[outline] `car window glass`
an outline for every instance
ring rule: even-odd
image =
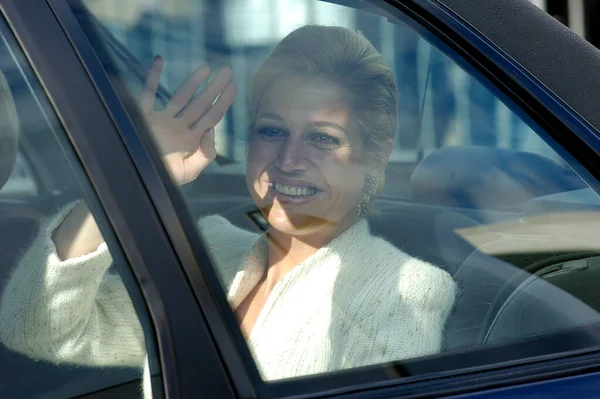
[[[104,216],[62,127],[25,57],[4,21],[0,21],[0,152],[2,156],[0,175],[2,189],[0,201],[0,269],[2,281],[0,307],[0,397],[25,398],[70,398],[104,391],[114,397],[162,397],[161,390],[157,385],[153,394],[149,378],[142,390],[140,369],[146,364],[146,372],[158,375],[156,359],[151,355],[149,363],[146,352],[156,353],[152,339],[153,328],[136,282]],[[47,187],[49,191],[38,191],[32,177],[36,175],[41,187]]]
[[[407,16],[382,4],[312,1],[245,1],[132,2],[126,13],[116,11],[109,2],[85,2],[92,16],[81,23],[97,25],[96,47],[102,54],[121,51],[105,60],[110,77],[129,86],[175,185],[179,186],[198,231],[238,323],[261,377],[267,382],[400,361],[406,374],[491,365],[509,360],[525,361],[598,346],[592,327],[600,321],[594,288],[599,277],[599,198],[589,185],[597,184],[571,156],[506,95],[450,47]],[[130,80],[133,60],[139,60],[147,72]]]

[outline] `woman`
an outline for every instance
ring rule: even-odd
[[[269,223],[269,232],[261,236],[239,229],[220,216],[202,218],[199,226],[263,378],[269,380],[306,375],[438,353],[444,324],[454,302],[455,286],[450,276],[441,269],[409,256],[371,233],[363,217],[382,184],[396,124],[396,90],[393,74],[381,56],[362,35],[340,27],[305,26],[289,34],[257,69],[250,81],[250,126],[246,183],[253,199]],[[120,278],[106,272],[112,259],[84,202],[65,209],[44,228],[21,262],[4,293],[0,314],[0,327],[3,343],[16,350],[54,361],[93,365],[147,366],[142,330]],[[152,110],[163,60],[158,59],[153,63],[140,104],[174,181],[181,185],[194,180],[215,156],[213,129],[233,100],[236,92],[228,69],[222,70],[202,94],[192,100],[193,94],[210,73],[206,67],[199,67],[174,95],[164,111]]]

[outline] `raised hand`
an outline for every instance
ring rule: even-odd
[[[232,80],[232,72],[228,67],[220,70],[206,88],[197,96],[193,97],[197,89],[210,76],[210,69],[206,66],[199,66],[176,91],[163,111],[157,111],[153,108],[159,81],[163,66],[163,61],[161,57],[155,57],[147,78],[140,100],[140,109],[146,121],[163,156],[164,161],[174,181],[180,185],[193,181],[200,173],[216,156],[214,127],[223,117],[235,98],[236,87]]]

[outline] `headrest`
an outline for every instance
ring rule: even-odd
[[[531,199],[544,195],[584,188],[584,182],[570,169],[542,156],[532,153],[506,149],[473,146],[471,147],[449,147],[443,148],[429,155],[418,164],[411,177],[411,186],[413,198],[417,201],[440,205],[468,208],[491,209],[499,210],[510,208],[515,205],[527,203]]]

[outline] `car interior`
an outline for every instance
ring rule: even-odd
[[[447,146],[428,153],[415,163],[392,165],[387,181],[405,195],[401,198],[384,194],[376,201],[374,214],[368,217],[371,230],[408,253],[443,268],[457,281],[459,290],[455,308],[448,321],[444,337],[443,352],[474,350],[573,329],[585,331],[586,326],[600,324],[600,302],[596,287],[600,279],[600,199],[572,168],[531,152],[485,146]],[[42,220],[82,195],[70,165],[60,162],[64,156],[55,136],[61,129],[41,91],[30,86],[35,77],[8,47],[15,40],[7,37],[0,44],[0,67],[10,84],[20,121],[19,152],[36,187],[36,195],[0,192],[0,281],[5,282],[36,233]],[[92,386],[102,387],[139,379],[137,370],[90,370],[83,367],[58,366],[22,356],[0,347],[0,374],[13,382],[0,386],[0,397],[45,395],[68,396],[91,391]],[[219,213],[238,226],[261,233],[268,228],[246,190],[242,166],[221,155],[213,166],[196,181],[181,189],[195,218]],[[108,49],[107,70],[114,77],[143,83],[144,73],[138,61],[113,39],[114,46]],[[3,166],[0,174],[16,180],[13,164]],[[160,92],[160,101],[166,101],[170,94],[163,88]],[[569,350],[569,340],[563,340],[564,350]]]

